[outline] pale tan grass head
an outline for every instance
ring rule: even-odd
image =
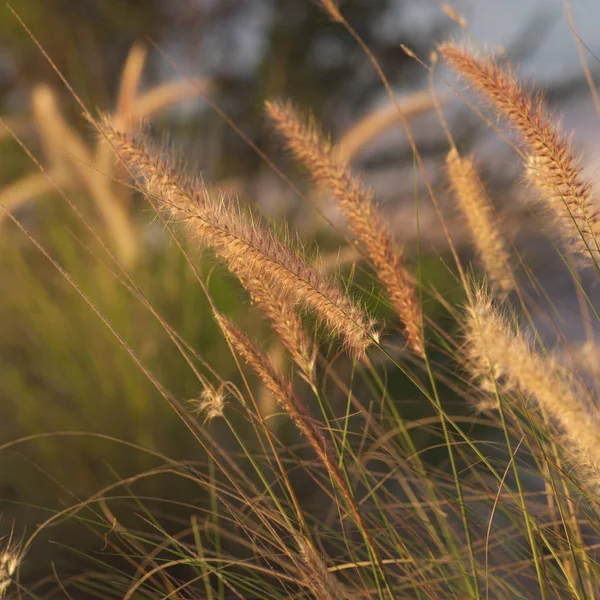
[[[598,417],[598,408],[575,377],[552,357],[539,352],[520,329],[509,321],[503,312],[497,308],[487,292],[479,290],[474,294],[473,305],[468,308],[466,324],[467,356],[472,371],[479,379],[484,391],[502,395],[508,392],[535,399],[541,410],[551,417],[560,433],[552,433],[564,449],[571,463],[579,469],[580,478],[587,484],[597,488],[600,484],[600,429]]]
[[[453,196],[467,224],[475,248],[490,279],[501,292],[508,293],[516,286],[505,241],[496,216],[480,179],[473,158],[462,158],[456,149],[452,149],[446,157],[446,173]]]
[[[376,561],[382,570],[381,558],[360,510],[348,486],[336,459],[332,446],[325,436],[319,424],[313,419],[305,402],[294,392],[291,382],[276,371],[271,362],[251,339],[247,336],[236,326],[223,316],[217,313],[215,317],[225,336],[231,345],[244,359],[260,378],[262,382],[298,428],[317,456],[331,478],[336,483]]]
[[[340,581],[328,569],[323,557],[315,548],[312,542],[300,533],[296,533],[294,536],[302,561],[303,566],[302,570],[306,583],[306,587],[310,589],[317,600],[349,600],[350,597]]]
[[[233,323],[218,313],[216,319],[226,338],[233,347],[256,373],[280,406],[288,415],[312,447],[319,457],[328,456],[329,452],[327,443],[323,434],[311,417],[307,406],[294,392],[290,381],[278,373],[267,356],[260,350],[256,344]]]
[[[305,331],[301,320],[292,301],[288,297],[277,294],[262,281],[256,277],[250,280],[242,279],[242,283],[249,292],[254,303],[258,306],[269,321],[273,329],[291,357],[300,370],[301,376],[310,383],[314,381],[314,372],[317,353],[318,348],[308,336]]]
[[[393,127],[398,125],[398,109],[400,109],[405,119],[413,119],[433,109],[434,105],[434,100],[429,92],[419,91],[400,98],[398,102],[399,107],[393,104],[387,104],[377,108],[367,114],[351,126],[349,130],[345,132],[341,138],[335,145],[335,151],[342,161],[349,163],[360,154],[360,152],[379,136],[383,134]]]

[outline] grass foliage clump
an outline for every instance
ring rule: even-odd
[[[424,598],[599,598],[600,435],[596,306],[588,289],[589,274],[600,275],[596,199],[567,138],[541,97],[533,96],[507,65],[452,41],[441,45],[428,71],[435,77],[439,60],[483,96],[518,138],[513,147],[543,211],[536,222],[552,242],[555,228],[564,244],[550,245],[579,304],[588,342],[580,348],[560,333],[561,307],[544,292],[512,233],[493,208],[494,188],[483,184],[476,159],[454,140],[433,88],[400,104],[375,59],[335,2],[322,0],[323,8],[362,48],[390,95],[390,106],[367,116],[336,144],[290,102],[268,101],[264,109],[278,142],[315,182],[314,213],[331,201],[344,219],[320,246],[349,242],[330,253],[312,253],[300,232],[271,221],[222,182],[189,176],[170,150],[157,143],[150,124],[165,107],[198,94],[210,103],[210,81],[199,80],[138,91],[146,50],[135,45],[125,66],[115,110],[97,118],[70,89],[86,115],[89,136],[77,132],[62,115],[56,95],[49,86],[34,88],[32,129],[26,136],[6,122],[4,144],[19,143],[35,168],[0,190],[2,237],[0,444],[3,460],[1,524],[14,523],[0,543],[0,597],[157,599],[314,598],[318,600]],[[403,127],[414,157],[416,244],[407,243],[352,158],[393,122]],[[414,140],[410,118],[434,108],[447,136],[446,160],[436,165],[445,184],[436,186]],[[432,206],[445,240],[443,254],[429,253],[419,217],[424,204]],[[455,203],[464,230],[458,240],[439,195]],[[29,151],[30,132],[37,135],[40,154]],[[540,314],[550,325],[550,334],[538,327]],[[294,184],[263,155],[289,186]],[[20,523],[29,529],[17,540]]]

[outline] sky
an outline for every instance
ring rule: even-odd
[[[563,0],[461,0],[452,4],[467,16],[469,26],[478,41],[493,44],[508,45],[514,40],[518,40],[520,35],[537,24],[544,24],[547,28],[539,47],[532,57],[522,67],[521,72],[527,76],[535,76],[538,81],[550,81],[562,78],[565,74],[581,68],[576,42],[570,30]],[[600,55],[600,0],[571,0],[572,10],[580,37],[596,54]]]

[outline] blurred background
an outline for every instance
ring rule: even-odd
[[[419,175],[414,172],[412,152],[375,71],[344,27],[332,22],[314,0],[17,0],[12,6],[90,112],[109,112],[116,121],[131,113],[146,121],[155,139],[169,139],[193,173],[201,173],[207,185],[233,192],[279,224],[286,220],[310,249],[317,241],[324,262],[349,273],[357,257],[346,245],[343,226],[329,200],[314,193],[306,177],[287,158],[263,114],[264,99],[289,98],[316,115],[335,141],[344,140],[353,164],[374,188],[411,260],[416,261],[415,192],[422,201],[419,208],[424,275],[451,304],[462,297],[450,272],[438,261],[448,249]],[[0,225],[0,533],[30,533],[42,520],[124,478],[155,469],[167,459],[205,466],[206,457],[189,431],[81,297],[2,211]],[[239,378],[234,363],[213,324],[207,304],[183,256],[156,221],[147,203],[122,183],[126,178],[82,115],[83,110],[7,6],[0,6],[0,114],[10,129],[0,128],[0,201],[37,238],[101,310],[157,379],[182,403],[199,397],[198,382],[157,321],[115,274],[115,265],[54,186],[63,191],[129,272],[155,308],[225,380]],[[458,0],[450,5],[431,0],[342,0],[339,7],[379,60],[409,118],[459,248],[470,256],[460,220],[445,201],[446,187],[441,166],[449,148],[431,104],[426,72],[399,47],[404,43],[427,61],[436,44],[450,36],[467,37],[499,49],[542,89],[575,137],[592,175],[597,175],[598,120],[563,1]],[[542,283],[561,291],[561,267],[549,258],[534,219],[523,206],[518,162],[510,149],[438,81],[435,88],[460,148],[475,152],[493,201],[524,252],[540,267]],[[274,360],[283,361],[281,350],[231,278],[204,256],[197,262],[220,308],[264,340]],[[166,473],[132,484],[126,491],[161,502],[169,497],[205,504],[207,498],[190,483]],[[592,0],[572,0],[572,9],[580,36],[596,54],[600,5]],[[103,543],[82,525],[60,522],[60,535],[50,528],[41,536],[67,547],[85,549]],[[405,417],[416,418],[426,411],[407,382],[399,376],[388,385],[397,394]],[[304,199],[258,155],[256,146],[295,182]],[[216,422],[210,426],[211,435],[227,448],[229,431]],[[592,78],[600,73],[598,62],[588,53]],[[568,335],[579,336],[579,322],[566,324]],[[371,309],[385,319],[386,309],[373,299]],[[238,127],[237,132],[213,109],[216,105]],[[262,399],[266,412],[275,410],[266,394]],[[370,280],[359,271],[355,277],[358,286]],[[44,172],[12,137],[20,139]],[[428,309],[447,319],[440,306]],[[463,410],[449,392],[448,402]],[[281,437],[295,438],[291,429]]]

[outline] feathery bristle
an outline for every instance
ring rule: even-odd
[[[204,423],[208,423],[215,418],[223,417],[227,395],[224,385],[217,388],[210,387],[206,387],[202,392],[199,399],[195,399],[190,401],[194,413],[204,414]]]
[[[266,102],[266,110],[297,160],[303,164],[316,182],[331,193],[339,202],[353,232],[359,240],[366,256],[373,264],[380,280],[385,287],[392,303],[403,323],[407,340],[414,352],[423,356],[422,321],[421,307],[416,296],[413,279],[405,267],[402,253],[395,242],[375,201],[372,191],[366,189],[360,179],[352,174],[346,162],[337,153],[312,121],[307,125],[302,123],[294,107],[289,103],[276,103]]]
[[[446,173],[454,197],[466,221],[471,234],[474,245],[486,271],[493,282],[505,293],[514,288],[515,282],[504,240],[499,228],[494,223],[494,214],[472,159],[461,157],[456,150],[452,149],[449,153],[446,160]]]
[[[211,198],[202,184],[182,177],[161,157],[156,155],[145,142],[114,130],[110,125],[105,123],[101,130],[130,170],[141,178],[139,182],[158,210],[175,220],[184,223],[194,239],[213,248],[236,276],[245,281],[259,280],[276,294],[280,294],[295,304],[311,309],[320,321],[326,325],[330,332],[340,335],[351,353],[360,358],[376,339],[373,325],[362,307],[352,301],[320,271],[308,265],[298,250],[284,243],[268,228],[260,224],[255,216],[227,198],[216,201]]]
[[[469,50],[447,42],[439,47],[439,51],[448,63],[462,74],[471,86],[485,95],[501,115],[507,118],[521,137],[529,157],[526,166],[528,180],[541,192],[541,197],[554,217],[568,247],[586,256],[597,259],[599,251],[600,229],[597,223],[598,214],[592,198],[590,182],[583,177],[581,168],[568,140],[554,118],[549,115],[541,98],[535,97],[519,83],[509,67],[500,66],[492,57],[477,57]]]

